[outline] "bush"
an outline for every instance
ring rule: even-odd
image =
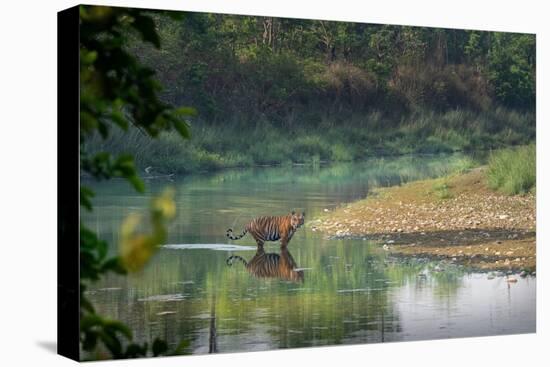
[[[390,88],[394,90],[397,94],[401,94],[403,99],[407,101],[408,107],[413,110],[417,110],[428,104],[433,110],[444,111],[451,109],[464,108],[476,111],[487,110],[491,103],[488,85],[484,77],[473,67],[460,64],[458,65],[448,65],[444,67],[403,65],[398,66],[389,84]]]
[[[417,111],[397,119],[386,116],[378,112],[365,113],[360,111],[340,119],[324,115],[314,122],[300,118],[309,111],[296,111],[296,124],[279,125],[264,118],[253,120],[245,115],[228,118],[223,125],[199,120],[193,121],[191,141],[183,144],[176,133],[163,133],[156,139],[152,139],[135,128],[130,128],[127,133],[115,129],[107,141],[97,136],[86,144],[90,152],[107,151],[113,154],[132,154],[139,170],[152,165],[154,173],[178,174],[235,167],[281,164],[290,162],[303,163],[362,160],[370,156],[394,154],[427,153],[449,153],[454,151],[499,149],[507,146],[528,144],[535,139],[535,114],[526,112],[520,113],[496,107],[494,111],[479,113],[467,110],[453,110],[445,112]]]
[[[489,168],[487,172],[488,183],[491,188],[510,195],[525,193],[535,189],[536,183],[536,152],[535,145],[532,144],[514,149],[509,149],[501,150],[492,154],[489,159]]]

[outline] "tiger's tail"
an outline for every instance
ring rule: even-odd
[[[245,265],[243,266],[247,266],[247,261],[243,258],[241,256],[235,255],[233,255],[228,258],[227,257],[226,263],[227,265],[232,266],[234,259],[239,260]]]
[[[245,236],[247,232],[248,232],[246,228],[245,228],[241,234],[234,237],[233,236],[232,234],[233,232],[232,228],[228,229],[226,234],[229,239],[233,240],[237,240]]]

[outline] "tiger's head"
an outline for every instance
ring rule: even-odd
[[[304,224],[304,222],[305,212],[299,213],[295,213],[297,212],[293,211],[292,210],[290,222],[291,220],[291,225],[293,228],[295,230]]]

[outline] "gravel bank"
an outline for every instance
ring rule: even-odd
[[[534,272],[536,265],[536,249],[535,240],[536,222],[535,195],[508,196],[489,190],[485,181],[484,166],[465,173],[443,178],[415,182],[396,187],[378,189],[365,199],[331,211],[311,224],[312,229],[321,231],[331,238],[363,238],[379,242],[384,249],[398,255],[435,257],[482,269],[517,270],[528,269]]]

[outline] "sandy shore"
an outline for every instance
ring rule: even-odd
[[[536,219],[535,194],[508,196],[490,190],[485,183],[485,167],[480,167],[467,172],[443,178],[413,182],[402,186],[379,189],[373,192],[365,199],[328,212],[310,225],[312,229],[321,231],[331,238],[364,238],[379,242],[383,249],[397,255],[439,258],[479,269],[494,270],[520,270],[535,271],[536,265]]]

